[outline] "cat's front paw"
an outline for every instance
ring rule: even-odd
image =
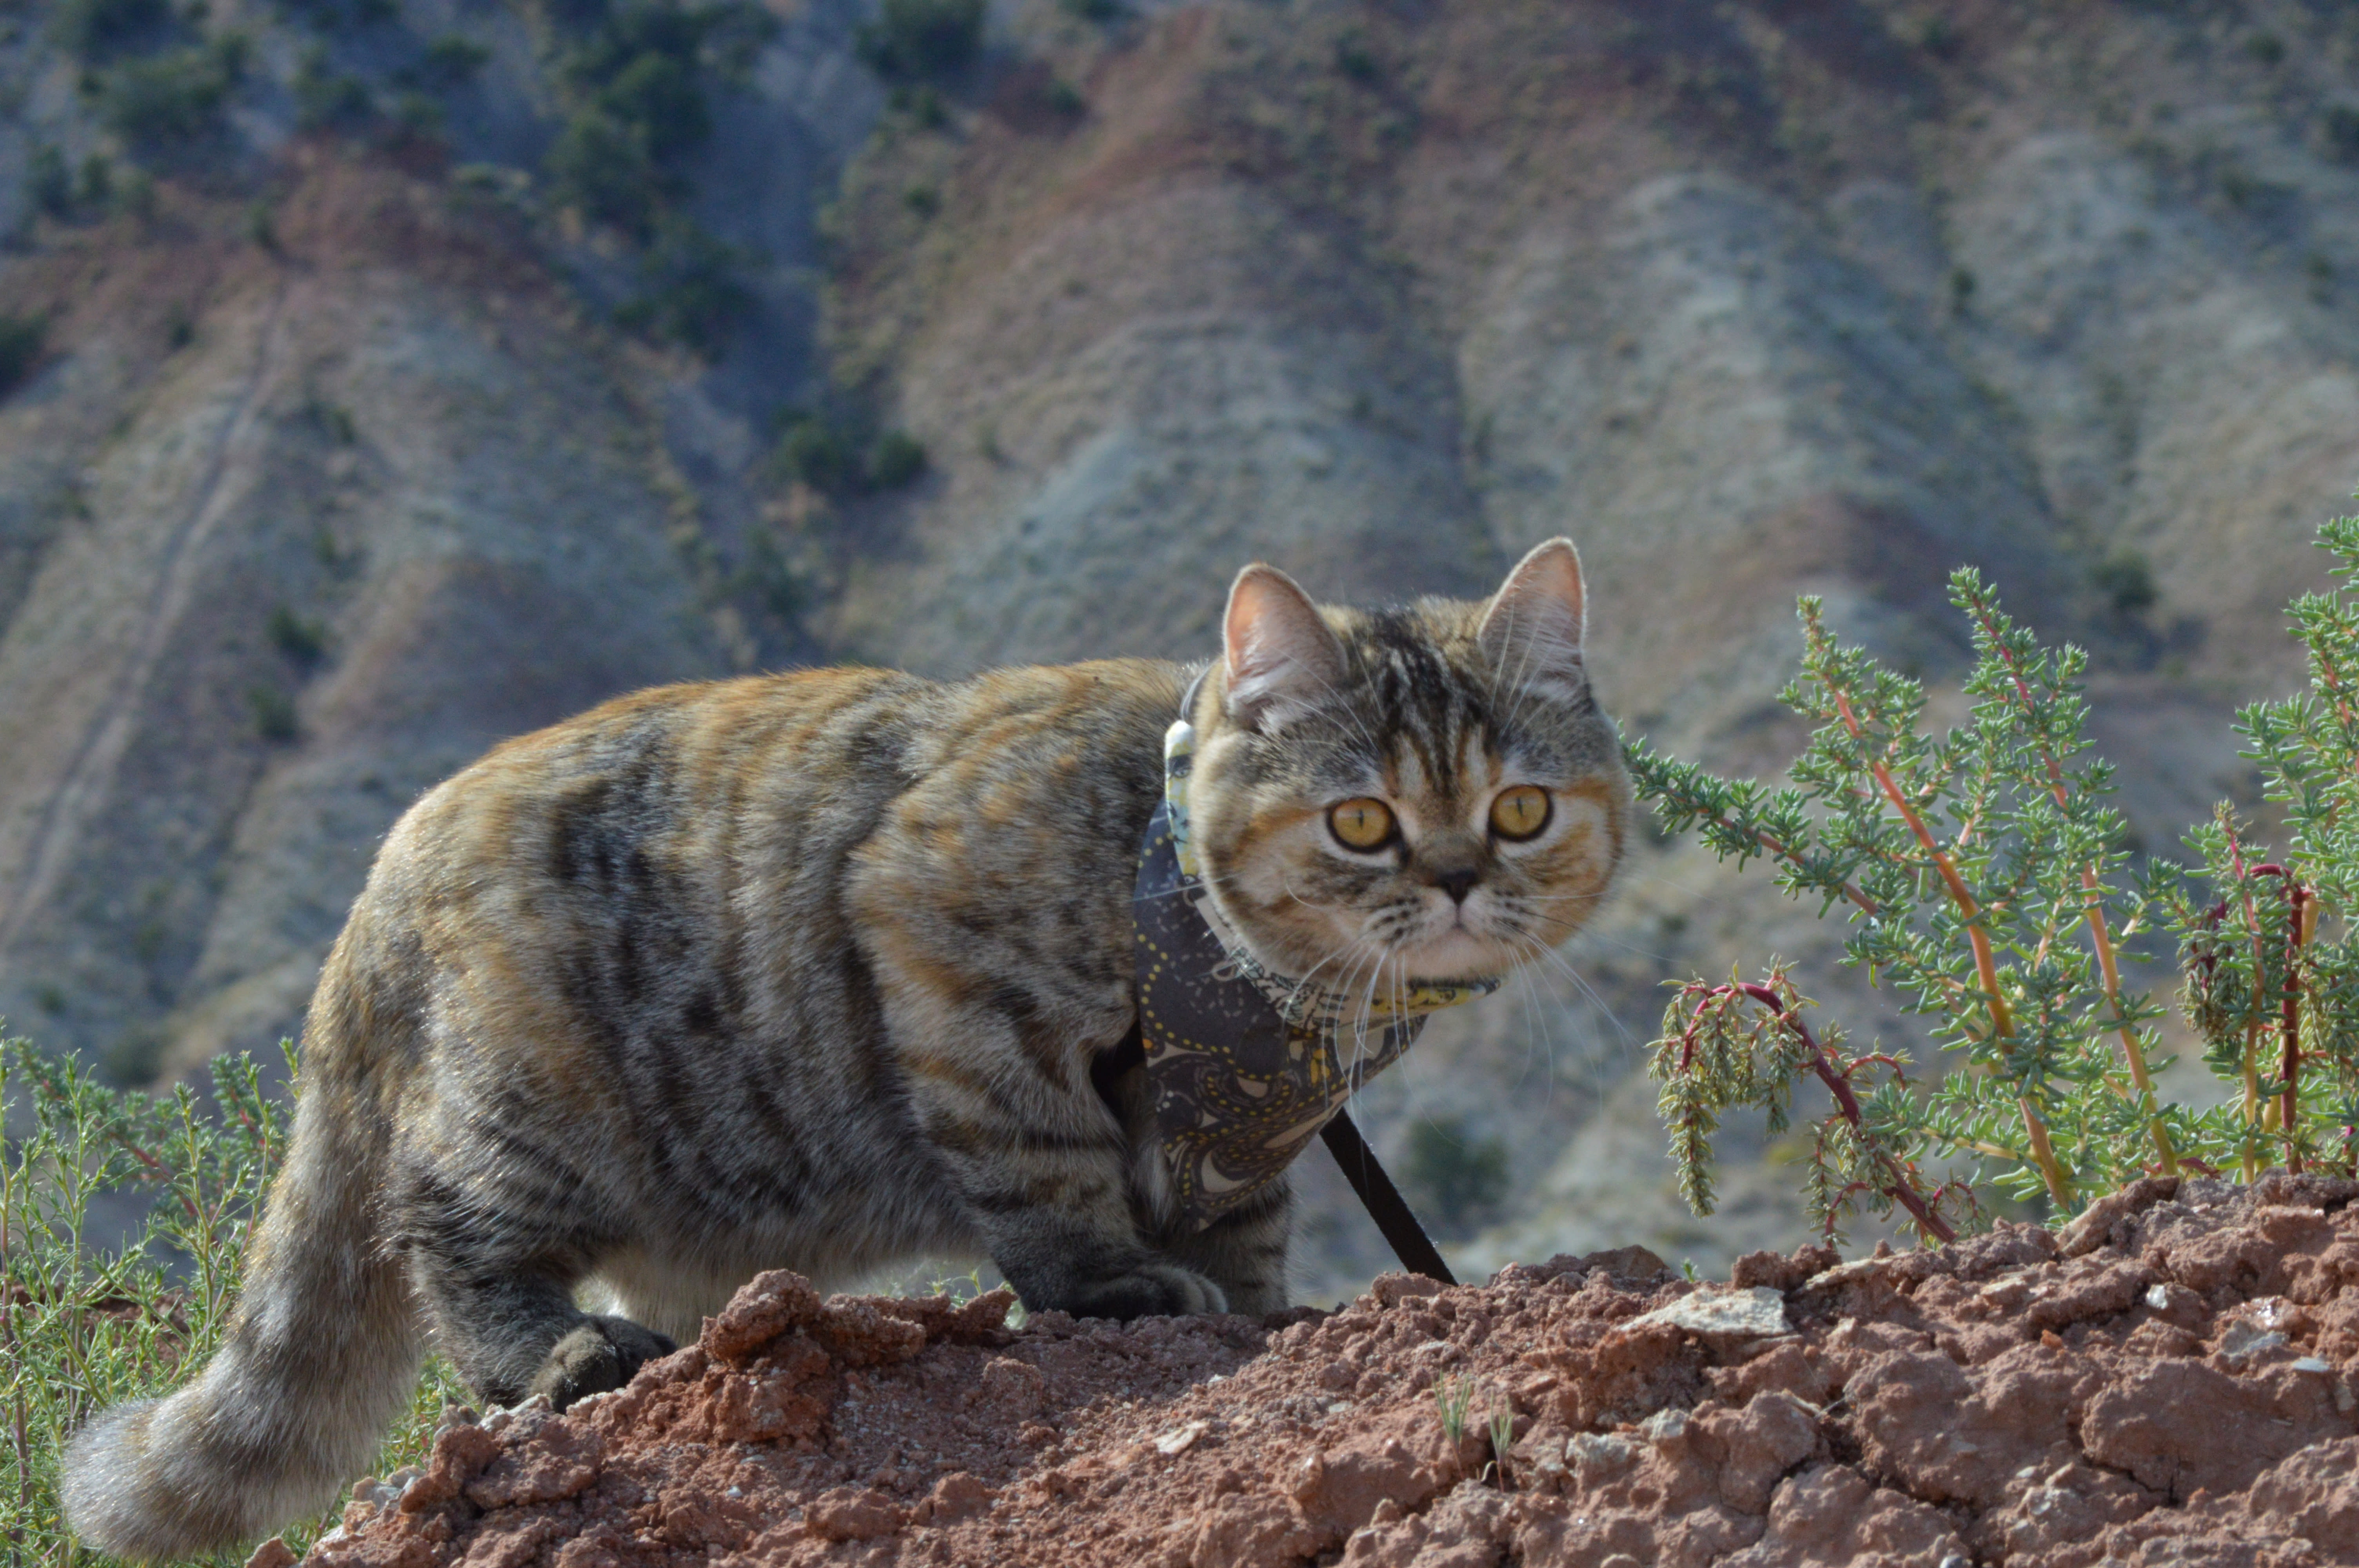
[[[1147,1315],[1180,1315],[1227,1312],[1229,1303],[1222,1288],[1209,1278],[1175,1264],[1150,1261],[1119,1276],[1080,1287],[1067,1310],[1074,1315],[1125,1320]]]
[[[554,1411],[562,1411],[580,1399],[625,1386],[643,1363],[669,1354],[677,1348],[672,1339],[619,1316],[594,1316],[557,1342],[529,1383],[527,1395],[547,1394]]]

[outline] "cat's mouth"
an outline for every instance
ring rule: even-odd
[[[1453,925],[1403,943],[1393,954],[1397,969],[1406,976],[1425,979],[1462,979],[1499,976],[1514,966],[1515,958],[1506,945],[1468,926],[1462,910]]]

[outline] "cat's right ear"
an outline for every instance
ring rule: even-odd
[[[1347,673],[1343,647],[1304,591],[1285,572],[1257,562],[1244,568],[1233,584],[1224,618],[1225,711],[1232,720],[1252,729],[1274,729],[1336,697]]]

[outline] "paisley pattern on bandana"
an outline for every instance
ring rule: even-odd
[[[1175,1183],[1183,1228],[1198,1231],[1282,1173],[1356,1089],[1403,1054],[1421,1031],[1426,1014],[1495,992],[1499,979],[1414,980],[1389,998],[1337,992],[1273,973],[1257,962],[1212,903],[1189,838],[1187,790],[1194,748],[1194,730],[1185,718],[1170,726],[1165,742],[1165,793],[1145,837],[1134,892],[1136,986],[1149,1095]]]

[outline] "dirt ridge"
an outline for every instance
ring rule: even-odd
[[[423,1472],[368,1484],[307,1561],[318,1568],[601,1568],[663,1564],[1134,1563],[1203,1568],[1308,1563],[1767,1568],[1774,1564],[2252,1563],[2297,1568],[2359,1559],[2359,1182],[2277,1173],[2246,1189],[2211,1180],[2145,1180],[2060,1233],[2014,1224],[1940,1251],[1878,1252],[1847,1263],[1824,1246],[1743,1257],[1725,1283],[1685,1281],[1639,1247],[1506,1268],[1486,1284],[1453,1287],[1396,1273],[1337,1312],[1104,1323],[1045,1313],[1011,1330],[1004,1291],[969,1301],[828,1297],[788,1272],[761,1275],[689,1346],[572,1411],[452,1412]],[[1462,1391],[1455,1435],[1442,1405]],[[256,1568],[292,1561],[266,1545]]]

